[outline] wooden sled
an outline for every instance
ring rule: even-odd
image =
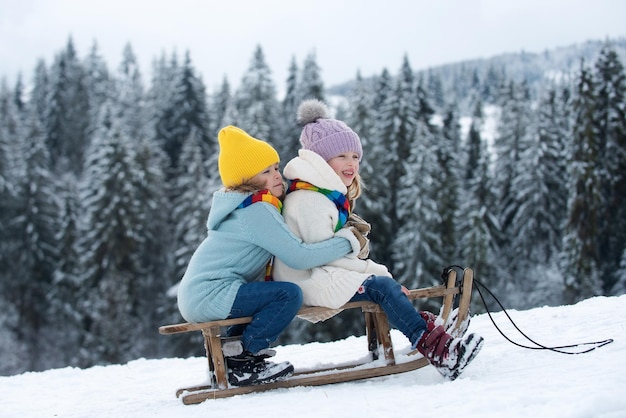
[[[228,341],[228,337],[222,337],[221,329],[228,326],[252,322],[252,317],[237,318],[200,323],[185,323],[159,327],[159,332],[165,335],[196,331],[202,331],[210,371],[213,377],[213,384],[178,389],[175,396],[182,397],[183,404],[196,404],[208,399],[215,399],[275,389],[302,386],[317,386],[391,375],[411,371],[425,366],[430,363],[423,357],[400,363],[396,363],[387,317],[379,305],[369,302],[352,302],[345,305],[341,309],[360,308],[364,314],[365,320],[368,349],[371,354],[371,361],[354,365],[302,371],[295,370],[294,375],[285,380],[256,385],[238,387],[229,385],[222,347],[223,342]],[[451,269],[448,273],[446,284],[426,288],[410,290],[409,299],[443,297],[440,315],[446,320],[454,306],[458,305],[458,315],[457,326],[468,318],[473,282],[473,271],[469,268],[465,268],[462,279],[457,283],[457,272]],[[302,307],[297,315],[305,316],[330,310],[322,307]]]

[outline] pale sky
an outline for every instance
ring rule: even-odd
[[[467,59],[484,58],[508,52],[536,52],[591,40],[626,37],[626,1],[622,0],[245,0],[0,0],[0,79],[5,78],[12,88],[18,72],[29,84],[38,59],[42,57],[49,66],[71,36],[81,58],[85,57],[95,40],[111,71],[117,70],[125,43],[130,43],[139,61],[144,83],[148,84],[152,61],[164,52],[169,56],[175,50],[181,58],[190,50],[192,62],[210,91],[218,87],[226,75],[233,88],[239,84],[257,45],[261,45],[278,89],[283,89],[292,57],[302,66],[305,56],[314,51],[326,87],[353,79],[359,69],[364,77],[378,75],[386,67],[393,75],[398,72],[405,54],[414,70]]]

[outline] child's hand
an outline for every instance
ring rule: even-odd
[[[360,232],[357,228],[353,226],[349,226],[348,228],[355,236],[358,240],[360,245],[360,251],[358,255],[358,259],[367,259],[369,252],[369,239]]]
[[[410,292],[409,291],[406,287],[402,285],[401,287],[402,293],[403,293],[407,296],[409,296]]]

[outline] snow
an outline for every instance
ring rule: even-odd
[[[140,417],[147,416],[180,417],[332,417],[446,416],[465,417],[626,417],[626,372],[626,294],[618,297],[595,297],[570,306],[545,307],[522,311],[509,311],[510,316],[524,333],[541,344],[555,346],[596,341],[612,338],[614,342],[585,354],[566,355],[544,350],[530,350],[515,346],[501,336],[485,314],[473,316],[469,331],[481,334],[486,340],[483,350],[460,378],[452,382],[445,380],[431,366],[398,375],[333,385],[285,389],[215,400],[188,406],[175,397],[175,389],[204,382],[206,378],[206,362],[205,358],[140,359],[124,364],[81,369],[67,368],[0,377],[1,408],[0,417]],[[308,368],[323,364],[344,364],[364,357],[367,353],[364,337],[352,337],[338,342],[279,346],[276,360],[289,360],[298,368]],[[492,314],[497,324],[512,340],[529,345],[506,319],[502,312]],[[393,329],[392,335],[398,361],[406,360],[408,341]],[[162,338],[178,338],[173,334]],[[578,352],[586,347],[571,349]]]

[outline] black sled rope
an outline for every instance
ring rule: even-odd
[[[599,341],[579,343],[575,344],[549,347],[543,345],[535,341],[524,333],[515,323],[502,304],[489,288],[474,277],[475,287],[479,295],[489,317],[493,325],[504,338],[511,343],[519,347],[534,350],[547,350],[562,354],[575,355],[587,353],[613,342],[613,339],[607,339]],[[482,290],[488,293],[498,305],[511,323],[518,332],[535,346],[529,346],[518,343],[510,339],[498,326],[492,316],[491,312],[483,294]],[[444,269],[442,276],[445,279],[450,271],[455,268],[462,270],[464,269],[457,265],[453,265]],[[564,351],[564,349],[576,348],[586,346],[593,346],[579,351]]]

